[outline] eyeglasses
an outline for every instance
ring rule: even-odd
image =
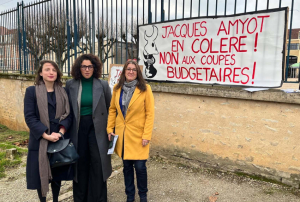
[[[137,69],[133,69],[127,68],[126,70],[130,72],[132,71],[135,72],[137,71]]]
[[[93,69],[93,65],[87,65],[89,66],[83,65],[81,65],[81,69],[88,70],[89,70]]]

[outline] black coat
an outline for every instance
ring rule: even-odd
[[[27,164],[26,169],[27,189],[40,189],[41,185],[39,173],[39,166],[38,159],[40,140],[43,134],[48,128],[40,121],[40,118],[37,104],[37,100],[35,90],[35,86],[29,86],[26,90],[24,101],[24,114],[26,123],[29,128],[30,132],[28,151]],[[50,124],[50,133],[59,131],[59,126],[64,126],[67,132],[72,122],[72,113],[65,119],[60,122],[58,126],[55,119],[56,111],[56,105],[55,92],[52,98],[48,94],[48,109]],[[73,180],[73,174],[72,170],[68,170],[70,166],[63,166],[51,170],[52,172],[52,176],[54,181],[67,180]],[[64,138],[68,138],[68,133],[66,133]]]

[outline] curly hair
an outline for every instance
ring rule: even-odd
[[[138,81],[136,86],[139,90],[143,92],[147,90],[146,83],[146,82],[142,75],[142,72],[136,60],[132,60],[130,59],[125,63],[121,74],[120,77],[118,84],[114,87],[114,90],[118,90],[118,89],[123,87],[125,80],[126,82],[125,72],[127,68],[128,65],[131,64],[135,65],[135,66],[137,70],[137,81]]]
[[[94,69],[93,74],[92,76],[95,78],[100,78],[102,74],[102,64],[99,58],[96,56],[92,54],[84,54],[80,56],[75,60],[75,61],[72,66],[71,73],[72,77],[76,80],[78,80],[82,78],[82,75],[80,70],[82,62],[85,60],[89,60],[92,64]]]
[[[39,68],[37,69],[35,78],[34,85],[40,85],[40,81],[43,81],[43,77],[40,74],[42,71],[44,64],[49,63],[56,69],[57,73],[57,77],[55,81],[55,83],[56,83],[60,86],[62,86],[62,82],[61,79],[63,75],[59,69],[59,68],[56,62],[55,62],[51,60],[42,60],[41,62],[40,60]]]

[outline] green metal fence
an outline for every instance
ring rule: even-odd
[[[103,71],[105,76],[108,74],[109,64],[117,63],[122,64],[129,58],[137,58],[138,35],[137,29],[138,25],[170,20],[188,18],[200,16],[220,16],[282,7],[288,5],[290,9],[289,16],[289,31],[292,27],[294,6],[294,0],[278,0],[275,6],[273,0],[271,8],[269,0],[260,1],[256,0],[249,1],[245,0],[171,0],[97,0],[40,0],[27,4],[21,2],[17,4],[15,8],[0,13],[0,72],[33,74],[38,66],[40,60],[45,59],[50,59],[56,61],[65,75],[69,75],[71,66],[76,57],[80,54],[85,53],[92,53],[98,55],[104,64]],[[287,58],[289,58],[290,52],[290,45],[291,31],[288,33],[289,39],[287,49]],[[286,70],[285,81],[288,81],[289,64],[289,60],[286,61]]]

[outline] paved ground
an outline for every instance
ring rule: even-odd
[[[149,183],[149,189],[148,200],[154,202],[244,202],[293,202],[300,201],[300,191],[295,189],[265,182],[253,180],[249,178],[206,170],[188,168],[181,164],[177,164],[173,162],[169,162],[158,157],[150,159],[147,163]],[[38,201],[36,191],[26,190],[25,173],[24,163],[18,168],[7,172],[8,177],[0,180],[0,202],[30,201],[31,202]],[[108,198],[109,202],[125,202],[126,197],[124,191],[124,186],[121,162],[118,157],[113,157],[113,166],[115,170],[112,177],[108,181]],[[60,201],[65,202],[69,202],[73,201],[72,194],[72,187],[70,181],[62,187]],[[51,194],[49,194],[48,201],[51,201]],[[136,201],[139,201],[138,195],[136,195]]]

